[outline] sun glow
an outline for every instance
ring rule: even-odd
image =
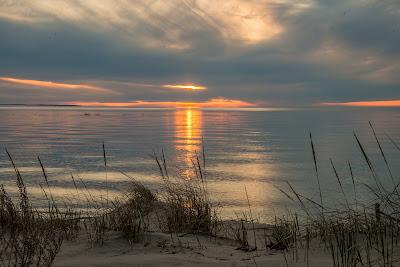
[[[177,85],[170,84],[166,84],[161,87],[173,89],[195,90],[204,90],[208,88],[203,86],[187,85],[181,85],[177,84]]]

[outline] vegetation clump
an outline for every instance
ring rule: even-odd
[[[160,226],[162,230],[172,233],[177,232],[181,232],[198,233],[214,235],[218,224],[218,219],[217,210],[210,200],[209,193],[207,187],[207,180],[205,172],[205,167],[204,154],[202,164],[197,154],[192,161],[192,170],[193,176],[185,176],[171,177],[168,171],[164,154],[163,153],[160,159],[157,155],[153,155],[159,169],[163,182],[163,191],[161,195],[161,200],[163,209],[161,211],[166,221],[161,221]]]
[[[296,217],[288,221],[276,220],[274,227],[274,244],[282,244],[293,251],[293,255],[298,255],[298,248],[305,249],[307,262],[309,259],[308,255],[312,243],[323,248],[330,254],[334,267],[378,266],[398,266],[400,262],[400,189],[400,179],[395,179],[390,168],[387,157],[382,148],[381,141],[378,137],[371,123],[370,124],[381,157],[386,166],[386,174],[380,174],[376,171],[374,163],[356,134],[354,134],[356,144],[373,180],[373,185],[362,182],[358,184],[353,172],[352,165],[348,163],[349,176],[353,185],[354,197],[350,198],[345,192],[343,185],[343,178],[338,173],[337,169],[332,160],[330,160],[333,174],[343,198],[345,205],[341,208],[323,204],[323,195],[320,188],[319,197],[319,203],[297,192],[292,185],[288,183],[289,191],[277,188],[291,200],[296,203],[304,213],[301,224]],[[357,200],[357,192],[360,186],[371,192],[370,202]],[[319,186],[319,177],[315,147],[311,138],[311,140],[315,169]],[[389,137],[395,148],[400,151],[396,143]],[[386,183],[391,180],[391,185]],[[385,177],[384,181],[381,177]]]

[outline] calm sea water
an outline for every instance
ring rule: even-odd
[[[354,196],[352,184],[348,168],[348,160],[353,166],[357,184],[373,182],[353,135],[354,130],[369,153],[382,179],[389,182],[389,176],[368,123],[372,121],[387,156],[395,178],[399,178],[400,170],[399,157],[400,153],[386,136],[391,136],[394,141],[400,144],[400,109],[376,108],[359,108],[289,109],[217,110],[182,109],[102,109],[23,107],[2,107],[0,111],[0,182],[12,190],[15,183],[13,170],[5,152],[5,147],[12,154],[33,199],[43,198],[39,185],[44,183],[37,157],[41,158],[48,171],[53,194],[59,197],[79,197],[70,176],[81,177],[90,192],[104,192],[106,181],[102,152],[102,142],[106,146],[109,169],[107,175],[110,196],[115,196],[127,189],[129,178],[121,174],[121,171],[141,181],[155,190],[160,190],[160,179],[157,166],[150,156],[153,152],[160,153],[163,148],[170,171],[190,176],[193,155],[202,151],[201,144],[203,138],[206,154],[206,167],[208,183],[213,199],[223,206],[223,215],[228,216],[247,208],[246,187],[252,207],[256,212],[269,216],[284,210],[291,203],[276,187],[287,189],[287,180],[300,192],[318,201],[317,185],[308,133],[313,133],[321,176],[322,190],[327,201],[342,201],[343,197],[329,162],[330,157],[336,166],[349,198]]]

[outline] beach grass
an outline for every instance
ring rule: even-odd
[[[301,246],[307,253],[306,260],[310,259],[308,253],[311,248],[311,244],[315,243],[330,254],[332,265],[336,267],[365,266],[398,266],[400,262],[400,205],[400,193],[399,189],[400,180],[395,178],[391,170],[385,153],[371,123],[371,128],[381,156],[388,170],[383,175],[377,172],[374,163],[355,132],[354,139],[360,151],[361,156],[367,166],[373,181],[372,185],[364,183],[356,184],[352,166],[348,162],[348,167],[354,190],[354,197],[346,196],[343,186],[343,177],[340,176],[332,159],[330,161],[334,178],[342,195],[345,205],[338,208],[337,202],[330,205],[324,205],[321,189],[319,189],[320,203],[298,193],[290,183],[285,190],[278,188],[286,197],[297,204],[302,214],[302,223],[298,222],[297,216],[293,216],[288,220],[277,219],[275,223],[276,230],[280,229],[277,234],[279,238],[275,238],[275,243],[279,245],[284,240],[288,242],[282,247],[291,248],[295,251]],[[368,190],[370,194],[369,201],[363,201],[357,198],[357,192],[358,186]],[[318,167],[318,159],[312,139],[311,144],[316,174],[319,178]],[[391,185],[384,184],[382,179],[392,181]],[[389,139],[396,146],[393,139]]]

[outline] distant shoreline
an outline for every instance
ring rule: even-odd
[[[216,108],[208,107],[210,108],[188,107],[132,107],[126,106],[116,107],[94,106],[88,106],[73,104],[10,104],[0,103],[0,108],[7,107],[14,108],[12,107],[31,108],[79,108],[85,110],[173,110],[190,109],[194,109],[208,111],[239,111],[237,110],[246,111],[283,111],[306,110],[332,110],[355,109],[399,109],[400,107],[365,107],[357,106],[352,107],[348,106],[318,106],[320,107],[312,106],[283,107],[254,107],[220,108]]]
[[[284,111],[295,110],[299,108],[277,107],[269,107],[245,108],[241,107],[237,108],[210,108],[188,107],[112,107],[94,106],[90,106],[67,104],[0,104],[0,108],[4,107],[8,107],[13,108],[13,107],[30,108],[36,108],[34,107],[43,108],[78,108],[84,110],[176,110],[189,109],[206,110],[215,111],[213,110],[233,111],[237,110],[250,111]]]

